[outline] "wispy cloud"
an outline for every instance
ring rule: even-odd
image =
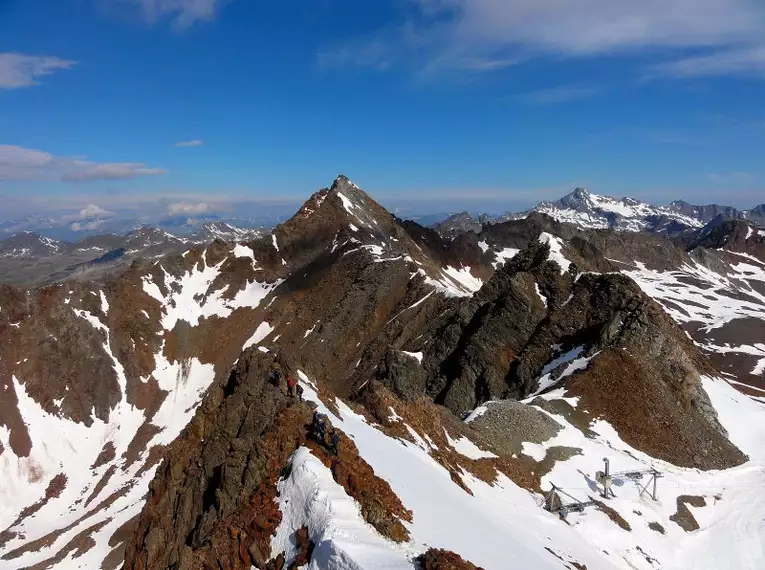
[[[542,56],[559,58],[651,52],[657,48],[685,50],[692,49],[730,50],[737,49],[755,50],[765,42],[765,4],[760,0],[584,0],[577,2],[558,0],[410,0],[402,23],[380,30],[370,38],[353,38],[336,51],[347,55],[333,61],[385,68],[397,63],[412,64],[427,68],[436,62],[443,68],[451,61],[521,61]],[[325,52],[325,62],[334,60]]]
[[[556,87],[534,91],[522,94],[518,97],[525,102],[534,105],[546,105],[563,103],[568,101],[584,99],[597,95],[601,90],[600,88],[591,86],[569,85],[564,85]]]
[[[221,5],[230,0],[120,0],[126,4],[133,5],[139,9],[143,18],[150,24],[154,24],[164,20],[170,20],[175,29],[185,29],[202,22],[210,21],[214,19]]]
[[[175,147],[187,148],[192,147],[198,147],[204,144],[203,140],[195,139],[193,140],[183,141],[175,143]]]
[[[105,225],[106,221],[107,220],[98,219],[85,222],[74,222],[70,224],[70,229],[74,231],[91,231],[96,230],[100,228]]]
[[[13,145],[0,145],[0,181],[47,180],[57,180],[65,182],[90,182],[98,180],[111,180],[128,179],[138,177],[165,174],[166,170],[159,168],[151,168],[142,163],[125,162],[103,163],[98,163],[71,157],[57,156],[47,152]]]
[[[206,202],[198,202],[196,203],[183,201],[185,202],[176,202],[168,204],[167,209],[168,215],[172,216],[179,215],[198,215],[210,211],[210,205]]]
[[[0,89],[15,89],[39,85],[39,78],[59,71],[68,69],[74,66],[76,62],[55,57],[27,55],[12,52],[8,53],[0,53]]]
[[[90,182],[98,180],[112,180],[127,179],[142,176],[149,176],[165,174],[167,170],[160,168],[150,168],[142,163],[94,163],[78,160],[72,162],[70,169],[61,176],[61,180],[65,182]]]
[[[647,77],[666,76],[678,78],[692,78],[712,76],[758,76],[765,77],[765,45],[757,47],[724,50],[705,55],[680,59],[655,65],[648,69]]]

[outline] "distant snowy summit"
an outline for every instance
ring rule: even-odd
[[[583,188],[577,188],[572,192],[556,201],[543,201],[530,210],[516,213],[508,212],[498,217],[480,216],[476,218],[466,213],[457,214],[436,225],[436,229],[443,234],[454,234],[467,229],[480,228],[485,224],[523,219],[536,212],[546,214],[560,222],[571,224],[583,229],[608,229],[633,232],[643,231],[673,234],[700,229],[711,223],[717,223],[726,219],[744,220],[754,225],[765,227],[765,203],[750,210],[739,210],[730,206],[712,205],[698,206],[682,201],[675,201],[667,205],[652,205],[629,197],[617,198],[594,194]]]

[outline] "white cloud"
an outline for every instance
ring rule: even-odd
[[[652,66],[649,70],[648,77],[657,76],[667,76],[679,78],[690,78],[708,76],[760,76],[765,77],[765,46],[758,47],[722,50],[706,55],[685,58]]]
[[[123,2],[137,6],[140,10],[144,19],[151,25],[165,19],[170,19],[173,26],[179,29],[185,29],[197,23],[213,20],[219,7],[226,0],[122,0]]]
[[[80,210],[80,215],[83,219],[103,217],[107,217],[112,214],[106,210],[95,204],[90,204],[84,208]]]
[[[98,229],[104,225],[105,220],[93,220],[88,222],[73,222],[70,226],[71,230],[76,231],[90,231]]]
[[[34,56],[11,52],[9,53],[0,53],[0,89],[15,89],[37,85],[40,77],[71,68],[76,62],[49,56]]]
[[[177,142],[174,146],[183,148],[194,147],[198,147],[203,145],[204,141],[197,139],[192,140]]]
[[[408,0],[416,15],[397,27],[380,30],[371,38],[354,38],[339,50],[354,49],[365,57],[355,62],[352,57],[340,58],[338,63],[356,63],[373,67],[380,58],[389,64],[414,62],[425,70],[454,68],[453,61],[511,61],[543,56],[554,57],[577,57],[620,54],[655,53],[657,48],[682,50],[695,49],[755,49],[765,44],[765,2],[759,0],[429,0]],[[375,46],[372,50],[365,48],[366,43]],[[332,61],[325,53],[324,60]]]
[[[166,170],[159,168],[151,168],[142,163],[98,163],[70,157],[58,156],[43,151],[12,145],[0,145],[0,182],[12,180],[58,180],[66,182],[89,182],[97,180],[113,180],[134,178],[140,176],[146,176],[164,174]]]
[[[67,214],[61,217],[60,221],[65,223],[74,222],[80,225],[84,225],[79,223],[88,221],[91,223],[98,222],[100,223],[114,216],[114,213],[103,208],[95,204],[91,203],[82,208],[78,212],[71,214]]]
[[[159,168],[147,168],[143,163],[94,163],[78,160],[73,163],[74,167],[62,175],[61,180],[65,182],[89,182],[97,180],[112,180],[127,179],[142,176],[160,175],[166,173],[166,170]]]
[[[599,93],[600,89],[596,87],[591,87],[572,85],[565,85],[556,87],[525,93],[520,96],[521,100],[534,105],[543,105],[556,104],[591,97]]]
[[[206,212],[210,209],[208,203],[204,202],[193,203],[191,202],[176,202],[168,204],[168,215],[172,216],[177,215],[191,215],[189,216],[198,215]]]

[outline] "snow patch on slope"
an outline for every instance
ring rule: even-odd
[[[560,238],[546,232],[542,232],[538,238],[539,242],[549,244],[550,250],[548,259],[557,263],[561,269],[561,273],[565,273],[569,269],[571,262],[563,256],[563,240]]]
[[[258,327],[251,337],[245,342],[242,348],[243,350],[257,344],[273,332],[274,328],[268,322],[262,322]]]
[[[223,296],[228,287],[213,291],[212,286],[221,273],[221,268],[226,259],[213,266],[206,265],[206,255],[203,254],[202,262],[203,268],[199,270],[199,263],[179,277],[175,277],[164,271],[165,286],[168,290],[168,296],[163,295],[158,286],[148,277],[143,277],[143,289],[150,296],[162,304],[164,313],[161,323],[165,330],[172,330],[178,321],[183,320],[195,327],[202,319],[214,317],[225,318],[238,308],[256,308],[264,298],[283,281],[279,280],[271,284],[254,280],[245,284],[244,288],[236,293],[233,299],[227,299]],[[242,249],[238,253],[245,253]],[[251,248],[245,248],[251,252]]]

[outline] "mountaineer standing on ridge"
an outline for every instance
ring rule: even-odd
[[[311,426],[311,430],[314,435],[319,442],[326,445],[325,439],[326,437],[326,427],[325,416],[317,411],[315,411],[313,417]]]
[[[278,387],[279,387],[281,378],[281,371],[278,369],[276,369],[271,371],[270,376],[270,380],[272,384]]]
[[[287,379],[287,392],[290,397],[295,397],[295,382],[292,376],[288,376]]]
[[[340,436],[338,430],[333,428],[330,443],[331,443],[330,448],[331,452],[336,456],[338,455],[338,448],[340,440]]]

